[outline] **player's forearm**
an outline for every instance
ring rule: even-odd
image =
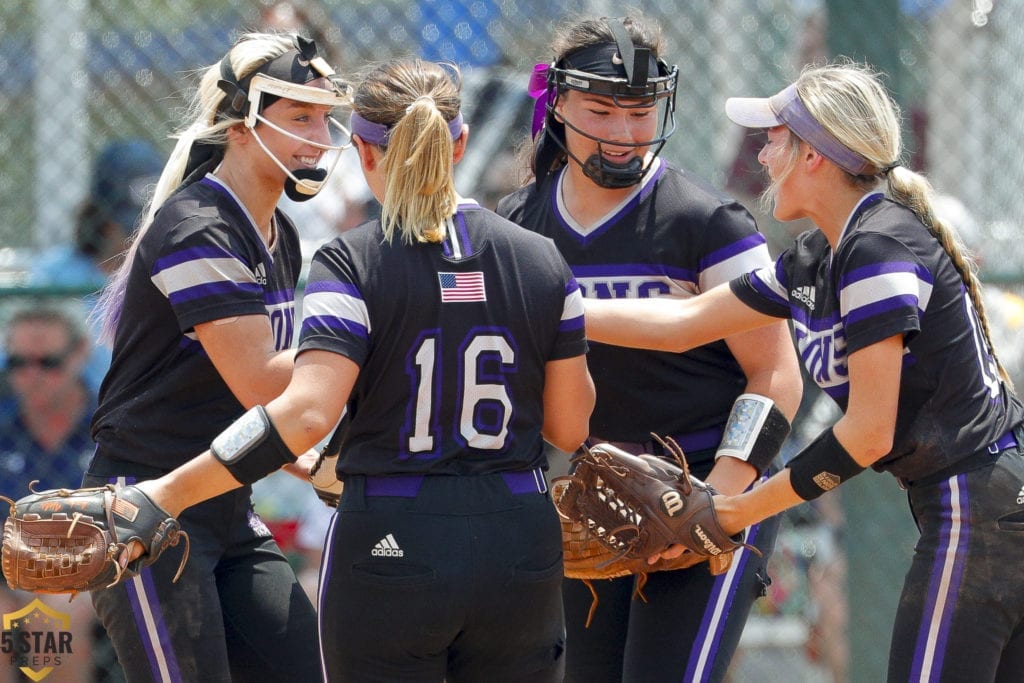
[[[232,389],[238,399],[246,409],[259,405],[265,405],[281,394],[288,387],[292,374],[296,352],[295,348],[275,352],[266,357],[265,364],[246,373],[246,384],[237,383]]]
[[[138,487],[148,494],[154,502],[176,518],[184,509],[242,486],[218,460],[208,451],[158,479],[138,483]]]
[[[669,351],[678,351],[684,348],[680,342],[686,342],[681,333],[683,322],[679,300],[639,299],[585,299],[586,334],[589,340],[624,347]]]
[[[794,490],[789,482],[789,469],[783,469],[764,483],[745,493],[735,496],[719,496],[715,498],[715,507],[720,523],[727,533],[734,534],[752,525],[804,502]]]
[[[712,470],[706,479],[706,483],[722,494],[731,495],[742,493],[757,477],[757,469],[744,461],[731,457],[723,457],[718,459]]]
[[[777,319],[758,313],[741,302],[731,291],[728,284],[723,284],[697,296],[686,299],[665,298],[639,299],[584,299],[587,335],[590,340],[619,346],[674,352],[686,351],[746,331],[774,323]]]

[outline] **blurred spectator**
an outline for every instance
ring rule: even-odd
[[[30,482],[37,481],[36,490],[55,488],[77,488],[94,449],[89,427],[95,404],[95,396],[86,386],[80,376],[87,354],[87,344],[82,330],[72,316],[58,309],[32,308],[16,312],[7,323],[4,338],[6,361],[4,371],[8,393],[0,398],[0,479],[3,483],[2,493],[14,499],[27,495]],[[0,613],[12,613],[26,606],[37,597],[57,611],[70,615],[72,654],[64,656],[46,680],[54,682],[92,680],[86,673],[92,665],[95,615],[89,600],[77,600],[69,604],[67,596],[38,596],[30,593],[9,591],[4,583],[0,588]],[[0,681],[22,680],[18,666],[7,661],[0,669]],[[29,668],[37,671],[42,667],[29,664]]]
[[[260,11],[257,31],[288,33],[299,33],[314,40],[322,57],[338,72],[341,33],[339,28],[330,22],[324,4],[317,0],[279,0],[268,4]]]
[[[34,263],[28,279],[30,285],[92,288],[99,289],[105,284],[108,276],[119,265],[119,258],[163,167],[163,155],[147,141],[130,139],[109,143],[97,157],[92,168],[90,194],[78,209],[74,243],[56,245],[47,249]]]
[[[90,193],[78,209],[74,243],[55,245],[45,250],[34,263],[29,273],[28,284],[35,287],[62,287],[86,290],[99,290],[119,264],[129,236],[134,229],[163,167],[163,155],[148,142],[138,139],[128,139],[109,143],[95,159],[91,173]],[[91,391],[97,392],[110,362],[110,350],[92,343],[83,372],[85,382]],[[92,307],[95,298],[91,295],[85,297],[85,316]]]
[[[39,480],[39,488],[77,487],[94,450],[89,425],[96,402],[95,395],[83,382],[81,372],[87,356],[87,345],[81,328],[70,315],[57,309],[33,308],[15,313],[8,323],[5,335],[6,366],[5,371],[9,394],[0,399],[0,467],[6,492],[16,498],[27,493],[27,485],[34,480]]]

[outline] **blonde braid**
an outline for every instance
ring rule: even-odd
[[[1000,377],[1012,389],[1014,384],[999,358],[992,342],[992,335],[983,299],[983,289],[976,262],[956,231],[948,222],[936,215],[934,208],[935,190],[924,176],[903,167],[895,167],[888,174],[888,188],[891,198],[912,210],[941,245],[959,274],[977,312],[990,353],[996,364]]]
[[[895,201],[911,209],[941,245],[959,274],[978,314],[987,345],[1003,381],[1012,388],[1012,383],[994,348],[990,327],[982,299],[982,286],[977,274],[976,265],[954,229],[948,223],[937,216],[933,204],[935,192],[929,181],[923,176],[899,165],[902,149],[900,126],[900,109],[888,94],[878,75],[866,66],[845,59],[837,64],[807,67],[796,82],[801,99],[814,118],[844,145],[869,161],[874,168],[860,176],[846,175],[850,183],[866,192],[876,189],[883,178],[888,184],[888,194]]]

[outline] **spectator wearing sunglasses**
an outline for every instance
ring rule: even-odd
[[[82,377],[89,354],[90,345],[78,318],[62,309],[36,306],[15,311],[3,328],[3,347],[0,356],[4,390],[0,397],[0,492],[15,499],[25,495],[31,482],[38,479],[35,489],[76,488],[95,448],[88,429],[95,406],[95,393],[88,389]],[[92,667],[103,666],[93,633],[98,624],[90,601],[79,599],[69,605],[66,595],[48,596],[12,591],[0,580],[0,613],[10,613],[23,608],[37,597],[58,612],[70,614],[70,650],[47,676],[48,683],[71,683],[82,680]],[[0,666],[0,682],[25,680],[14,665]]]
[[[4,378],[7,389],[0,401],[0,474],[6,494],[26,495],[29,483],[38,479],[37,490],[62,487],[76,488],[95,448],[88,427],[96,404],[94,394],[88,390],[81,377],[88,354],[88,345],[78,321],[61,310],[53,308],[30,308],[15,313],[8,322],[4,338]]]

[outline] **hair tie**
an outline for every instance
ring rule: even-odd
[[[888,176],[892,170],[901,164],[897,161],[896,161],[880,169],[880,174],[884,176]]]
[[[413,107],[418,103],[422,101],[427,101],[432,105],[436,107],[436,103],[434,99],[431,95],[419,95],[405,110],[406,114],[410,113]]]

